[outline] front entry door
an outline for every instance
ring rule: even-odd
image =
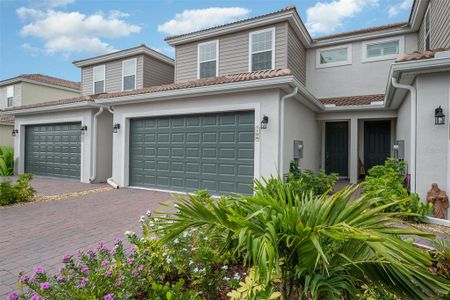
[[[348,177],[348,122],[330,122],[326,123],[325,138],[325,169],[327,173],[337,173],[341,177]]]
[[[385,121],[366,121],[364,124],[364,162],[366,173],[367,175],[367,171],[374,166],[379,165],[383,165],[385,161],[390,155],[390,138],[391,140],[390,131],[390,121],[389,120]]]

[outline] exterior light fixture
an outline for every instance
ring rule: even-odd
[[[12,132],[12,136],[15,137],[18,133],[19,132],[18,129],[13,129]]]
[[[435,125],[444,125],[445,123],[445,116],[443,112],[443,110],[440,105],[439,107],[435,109]]]
[[[87,130],[87,126],[86,125],[83,125],[80,127],[80,131],[83,136],[84,134]]]
[[[120,124],[119,123],[115,123],[113,127],[113,133],[117,133],[120,128]]]
[[[261,123],[261,129],[267,129],[268,121],[269,121],[269,117],[265,115],[264,115],[262,120]]]

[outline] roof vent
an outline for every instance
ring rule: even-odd
[[[450,58],[450,50],[445,51],[437,52],[435,54],[435,58]]]

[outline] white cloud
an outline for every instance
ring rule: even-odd
[[[158,25],[158,31],[172,35],[176,35],[199,30],[235,21],[244,17],[250,13],[250,10],[242,7],[209,7],[211,8],[185,10],[181,13],[177,13],[174,18],[162,24]]]
[[[311,33],[330,33],[334,32],[343,25],[344,20],[347,18],[353,17],[368,7],[374,7],[378,6],[378,0],[335,0],[327,3],[321,2],[317,2],[314,6],[307,9],[307,20],[306,25]]]
[[[39,0],[41,1],[36,1],[32,3],[35,7],[53,8],[59,7],[63,7],[76,1],[74,0]]]
[[[169,46],[161,47],[155,47],[151,46],[150,48],[156,51],[164,54],[168,56],[173,57],[175,53],[175,49],[174,48]]]
[[[21,45],[21,48],[30,53],[31,56],[36,57],[41,52],[39,48],[33,46],[28,43],[25,43]]]
[[[99,12],[90,15],[86,15],[76,11],[72,12],[66,12],[50,9],[46,11],[32,8],[20,7],[16,12],[21,19],[27,22],[21,29],[21,35],[25,37],[32,37],[37,38],[43,41],[45,53],[49,54],[62,53],[66,55],[75,52],[87,52],[93,54],[99,54],[114,51],[113,47],[101,39],[106,38],[111,39],[125,37],[133,33],[140,32],[140,26],[130,24],[123,20],[128,15],[119,11],[112,11],[107,14]]]
[[[411,9],[412,4],[412,0],[403,0],[403,1],[395,5],[392,5],[388,7],[388,11],[389,17],[394,17],[398,15],[402,11],[403,11]]]

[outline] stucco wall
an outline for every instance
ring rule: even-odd
[[[22,104],[22,84],[24,84],[20,82],[14,84],[14,91],[13,106],[17,106]],[[7,93],[7,87],[9,86],[4,86],[0,87],[0,109],[3,108],[7,107],[7,97],[6,99]]]
[[[69,98],[78,97],[80,94],[80,92],[76,92],[45,86],[35,84],[26,82],[22,82],[22,98],[21,105],[25,105],[54,100]]]
[[[396,123],[396,140],[405,140],[405,160],[408,164],[410,163],[411,153],[410,149],[411,145],[410,143],[411,139],[411,102],[410,96],[409,92],[403,101],[398,110],[398,115]]]
[[[364,95],[379,94],[384,94],[387,82],[390,64],[394,61],[394,59],[370,62],[362,62],[362,42],[355,42],[351,44],[352,46],[352,64],[350,65],[322,68],[316,68],[316,53],[317,49],[308,49],[306,55],[307,59],[306,64],[306,88],[310,91],[318,98]],[[417,50],[417,36],[416,33],[405,35],[405,45],[404,52],[409,53]]]
[[[25,150],[25,127],[28,125],[73,122],[80,122],[84,125],[86,125],[88,129],[82,137],[81,140],[81,181],[87,183],[89,182],[89,178],[91,174],[91,157],[93,118],[94,111],[90,109],[84,109],[82,110],[75,110],[59,112],[44,113],[22,116],[16,116],[15,121],[15,126],[19,131],[19,132],[14,141],[16,168],[17,172],[20,174],[24,172],[24,159],[23,161]]]
[[[284,122],[285,124],[284,151],[283,174],[287,173],[289,169],[289,164],[293,159],[293,140],[299,140],[303,141],[304,149],[304,157],[300,160],[299,167],[302,169],[307,169],[316,172],[319,170],[320,164],[320,127],[316,117],[315,113],[295,99],[290,98],[285,101],[285,117]]]
[[[14,127],[15,126],[11,125],[0,124],[0,146],[5,146],[12,147],[14,144],[14,139],[12,136],[12,130]]]
[[[442,189],[449,191],[448,177],[449,135],[449,124],[448,120],[450,95],[449,96],[450,84],[450,73],[446,73],[438,73],[427,75],[422,75],[417,78],[417,91],[418,95],[417,112],[417,175],[416,179],[417,185],[417,191],[421,197],[422,201],[425,201],[426,193],[434,182],[438,184]],[[446,125],[435,125],[434,120],[434,109],[440,105],[443,108],[446,119]]]
[[[266,177],[277,174],[278,158],[278,150],[279,140],[278,141],[279,92],[277,89],[262,91],[256,91],[223,95],[218,95],[170,100],[122,106],[116,104],[113,122],[121,124],[121,128],[118,133],[113,135],[113,180],[122,187],[128,185],[128,144],[129,122],[130,118],[137,117],[183,114],[247,110],[255,110],[255,126],[259,126],[263,115],[267,115],[269,118],[268,128],[260,131],[260,141],[255,143],[255,163],[254,168],[257,179],[262,176]]]
[[[112,131],[113,123],[113,119],[112,114],[105,110],[98,118],[98,131],[97,138],[98,136],[97,167],[97,175],[96,182],[106,182],[106,180],[112,176],[112,141],[113,135]]]

